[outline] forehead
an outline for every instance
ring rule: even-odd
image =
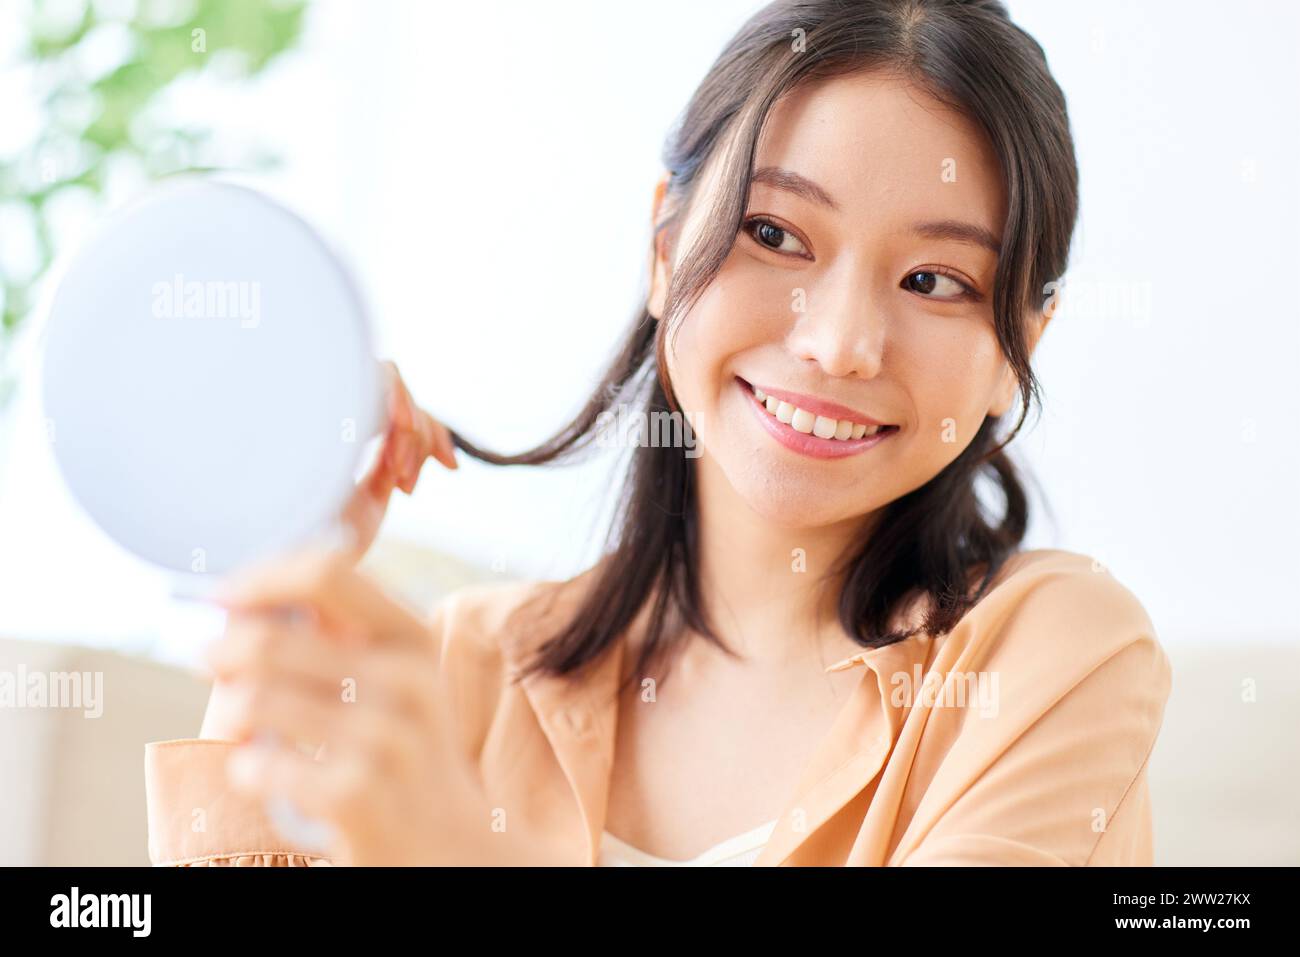
[[[980,126],[905,79],[889,73],[866,72],[805,83],[784,94],[773,106],[758,144],[755,167],[780,166],[819,183],[840,206],[841,215],[876,220],[895,215],[912,219],[960,218],[977,223],[1000,235],[1003,227],[1005,193],[998,159]],[[770,188],[756,183],[755,190]]]

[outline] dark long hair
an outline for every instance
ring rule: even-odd
[[[649,420],[679,410],[665,366],[666,339],[720,270],[741,228],[759,133],[775,100],[800,82],[884,67],[898,73],[982,126],[1001,162],[1008,202],[992,300],[996,332],[1004,356],[1018,379],[1021,411],[1014,428],[998,441],[999,417],[988,416],[964,451],[929,482],[885,506],[872,532],[831,570],[843,582],[837,616],[845,631],[865,648],[882,647],[922,631],[936,636],[949,631],[980,598],[1024,537],[1028,518],[1027,495],[1004,448],[1019,431],[1040,390],[1030,365],[1025,317],[1044,305],[1040,297],[1065,271],[1077,210],[1077,170],[1065,101],[1037,42],[1013,23],[998,0],[776,0],[746,22],[711,68],[673,129],[664,151],[671,212],[655,225],[654,242],[676,238],[702,168],[720,147],[732,142],[704,232],[671,276],[662,322],[642,307],[583,411],[544,444],[514,456],[481,449],[453,430],[454,443],[472,457],[498,465],[537,465],[570,460],[590,445],[617,406],[636,409]],[[576,612],[540,645],[517,679],[535,671],[569,676],[600,657],[644,613],[648,615],[635,674],[645,675],[652,662],[665,661],[689,628],[731,654],[707,620],[699,588],[694,462],[682,449],[639,442],[630,456],[626,486],[600,562],[582,577],[590,579]],[[926,596],[926,613],[917,628],[890,630],[893,617],[907,597]],[[988,515],[975,487],[982,476],[1000,488],[1000,516]]]

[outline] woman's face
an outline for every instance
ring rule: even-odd
[[[880,74],[857,74],[795,89],[775,104],[756,153],[756,172],[743,227],[718,275],[686,316],[669,348],[668,366],[675,393],[705,451],[698,465],[721,475],[756,513],[786,527],[822,526],[866,515],[929,481],[963,451],[988,415],[1002,415],[1013,403],[1017,384],[994,335],[992,294],[1005,200],[997,157],[975,124],[903,81]],[[707,167],[673,249],[679,262],[697,235],[720,164]],[[670,267],[661,253],[655,264],[649,311],[662,317]],[[1042,327],[1036,323],[1028,332],[1033,343]],[[888,428],[868,436],[876,422]]]

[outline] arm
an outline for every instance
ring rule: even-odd
[[[214,682],[199,737],[146,744],[145,774],[150,860],[155,864],[219,864],[293,866],[329,863],[328,859],[286,845],[267,819],[261,804],[230,789],[225,776],[225,763],[238,746],[231,731],[239,702],[232,685],[217,678]],[[423,463],[430,455],[450,469],[458,467],[448,429],[415,404],[394,363],[385,362],[389,426],[379,456],[343,511],[343,523],[355,536],[355,558],[359,560],[375,538],[394,487],[412,493]]]
[[[338,864],[541,864],[558,857],[549,838],[511,828],[508,835],[496,832],[474,752],[466,754],[466,740],[478,736],[477,722],[462,698],[496,700],[491,680],[460,659],[482,638],[456,609],[465,607],[468,587],[443,598],[429,621],[413,616],[338,552],[307,550],[253,570],[226,586],[218,601],[239,614],[224,637],[209,648],[208,666],[239,686],[231,727],[240,743],[270,731],[282,744],[250,749],[231,742],[214,742],[235,751],[227,778],[238,809],[262,819],[253,799],[286,799],[335,830],[330,856]],[[150,815],[158,834],[155,858],[171,862],[239,856],[275,860],[300,849],[249,847],[269,835],[251,832],[238,814],[224,813],[195,840],[181,829],[188,809],[173,774],[171,787],[150,783],[159,811]],[[298,751],[291,742],[326,741],[324,760],[315,760]],[[228,794],[220,778],[209,781],[198,797]],[[279,611],[292,606],[310,612],[289,622]],[[183,845],[187,840],[200,845],[197,855]],[[340,686],[361,693],[340,698]],[[166,764],[166,746],[154,749]],[[168,838],[182,846],[168,853]]]
[[[154,866],[317,866],[337,863],[330,858],[286,842],[267,815],[264,801],[237,790],[227,778],[226,763],[240,745],[237,728],[239,700],[235,686],[219,678],[215,679],[199,737],[152,742],[145,745],[145,780],[149,857]],[[430,631],[436,648],[442,649],[449,601],[445,597],[429,615]]]

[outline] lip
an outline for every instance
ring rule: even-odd
[[[847,420],[869,426],[890,424],[875,419],[860,411],[815,397],[769,387],[759,383],[748,383],[739,377],[735,377],[743,385],[753,385],[767,394],[816,415],[839,420]]]
[[[758,400],[749,384],[737,376],[736,382],[761,424],[774,439],[790,450],[813,458],[824,459],[842,458],[861,453],[885,441],[899,430],[895,429],[854,440],[823,439],[814,435],[801,433],[772,416]],[[820,403],[821,409],[841,409],[841,415],[827,417],[846,418],[857,414],[831,403]],[[788,397],[794,393],[768,393],[786,401],[792,401]],[[805,406],[799,406],[815,414],[827,414]],[[862,424],[880,424],[871,419]],[[766,388],[759,386],[766,393]]]

